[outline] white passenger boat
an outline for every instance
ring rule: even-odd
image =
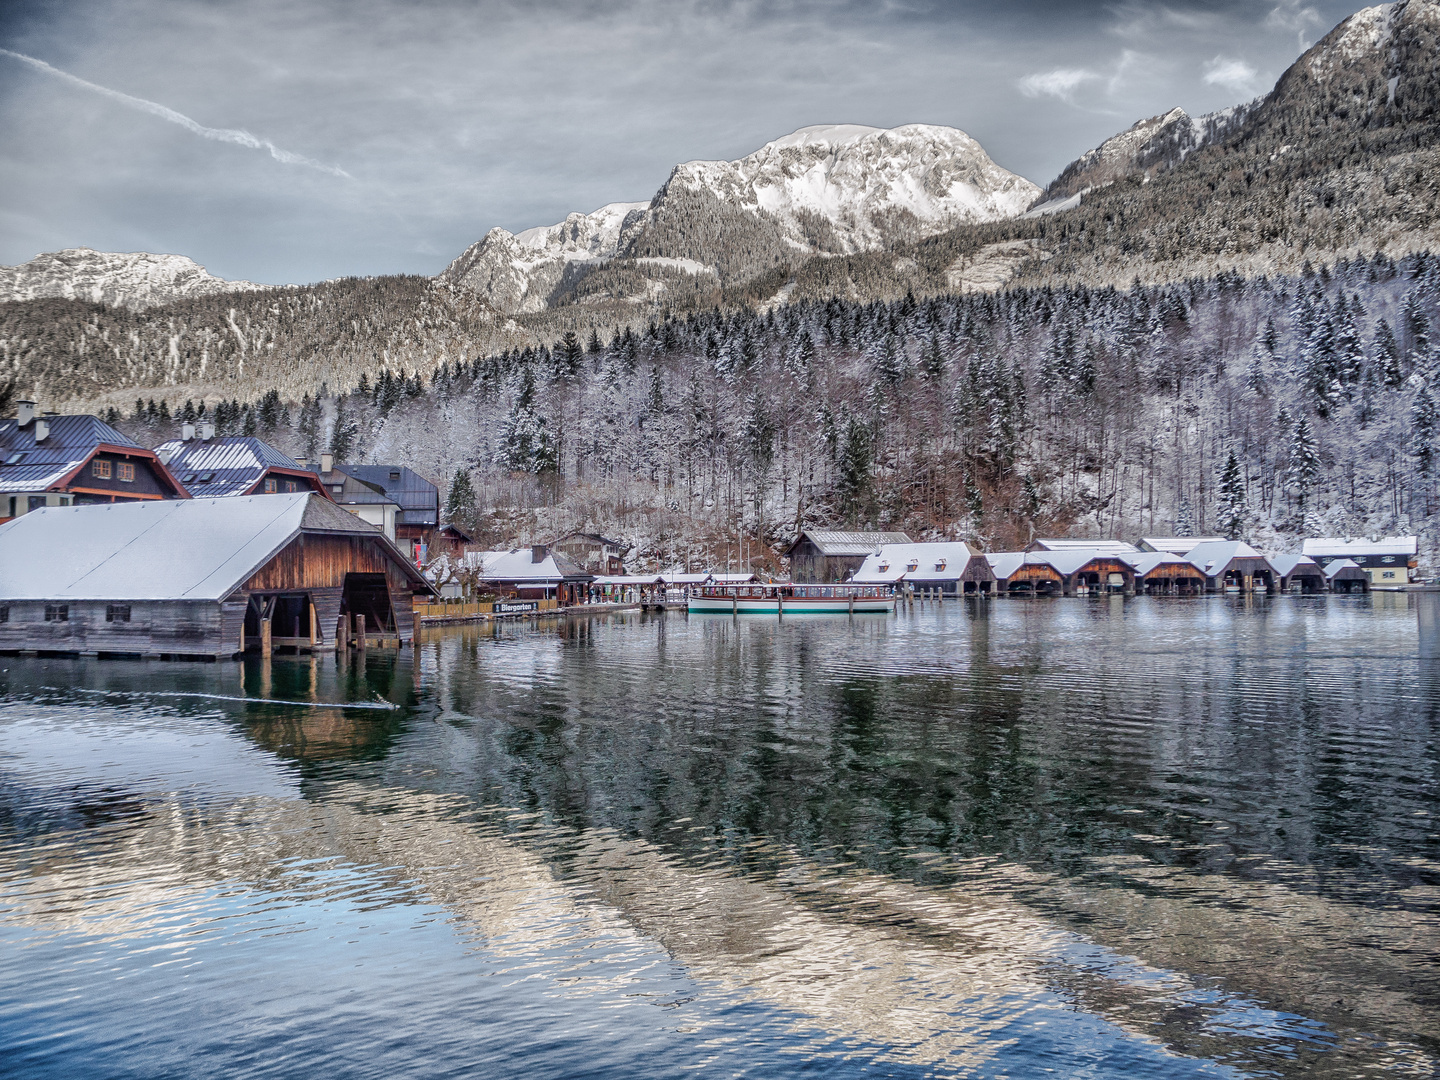
[[[887,585],[817,584],[797,584],[788,582],[705,585],[692,591],[688,599],[687,610],[692,613],[743,614],[833,614],[894,613],[896,600],[893,588]]]

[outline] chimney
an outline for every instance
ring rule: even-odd
[[[157,451],[157,456],[162,464],[168,467],[169,463],[175,456],[176,450],[170,446]]]
[[[295,459],[297,464],[298,465],[303,468],[307,466],[308,462],[306,457],[301,457]]]
[[[19,426],[23,427],[29,424],[36,416],[36,403],[31,400],[22,400],[17,403],[17,421]]]
[[[49,419],[44,417],[37,417],[34,421],[34,439],[37,444],[44,441],[48,438],[50,427]]]
[[[322,474],[327,474],[333,471],[334,463],[333,453],[325,452],[320,455],[320,470]]]
[[[188,422],[182,424],[181,429],[181,439],[186,442],[194,440],[195,434],[195,424]]]
[[[199,426],[199,435],[200,439],[207,442],[214,438],[215,431],[214,424],[210,421],[203,421]]]
[[[532,548],[532,563],[537,564],[542,563],[545,559],[547,554],[547,550],[545,545],[534,545]]]

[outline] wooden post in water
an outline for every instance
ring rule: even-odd
[[[365,651],[367,646],[367,639],[365,619],[363,613],[354,615],[355,623],[356,648],[360,651]]]
[[[337,652],[343,652],[348,648],[349,642],[349,619],[348,615],[342,614],[337,619],[335,646]]]
[[[732,617],[738,615],[738,594],[732,591]]]
[[[853,617],[854,609],[854,595],[852,591],[848,598],[848,614]]]
[[[272,637],[272,619],[267,615],[262,615],[260,623],[261,657],[268,659],[273,655]]]

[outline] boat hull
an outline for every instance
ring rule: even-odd
[[[691,613],[718,614],[742,614],[789,615],[814,614],[845,615],[851,614],[894,613],[895,597],[856,597],[852,608],[850,597],[788,597],[781,600],[771,597],[690,597],[686,609]]]

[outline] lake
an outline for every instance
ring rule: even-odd
[[[1435,1075],[1440,1036],[1440,594],[1377,594],[1349,597],[1007,600],[918,605],[895,616],[786,618],[637,613],[428,629],[415,650],[215,664],[0,657],[0,1071],[11,1077],[491,1077],[829,1076],[1122,1077]]]

